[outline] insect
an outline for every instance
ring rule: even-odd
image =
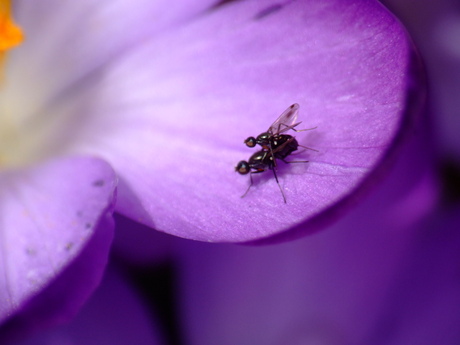
[[[267,170],[272,170],[283,197],[284,202],[286,203],[286,199],[283,191],[279,183],[276,171],[277,165],[277,159],[281,160],[286,163],[305,163],[309,161],[286,161],[285,158],[298,149],[299,146],[309,149],[311,148],[300,145],[294,136],[283,133],[291,129],[297,132],[309,130],[314,128],[299,130],[295,129],[301,122],[296,123],[299,106],[297,103],[292,105],[281,114],[266,132],[261,133],[257,138],[249,137],[243,142],[249,147],[254,147],[259,144],[263,149],[253,154],[248,161],[240,161],[235,168],[237,172],[243,175],[250,174],[250,185],[242,197],[246,195],[253,184],[252,174],[261,173]]]
[[[315,151],[315,150],[298,144],[296,138],[291,135],[285,134],[281,134],[289,130],[292,130],[298,132],[316,129],[316,127],[306,129],[298,130],[294,128],[302,122],[296,122],[300,105],[296,103],[286,109],[275,121],[268,129],[267,131],[260,134],[255,138],[251,136],[247,138],[244,142],[248,147],[255,147],[257,143],[265,150],[271,151],[275,158],[283,159],[290,155],[292,152],[296,151],[299,146]],[[281,151],[276,149],[282,147]],[[276,159],[275,161],[275,167],[276,165]]]
[[[293,136],[291,139],[285,142],[277,147],[273,150],[267,150],[263,149],[254,153],[249,159],[248,161],[240,161],[235,168],[237,172],[243,175],[250,174],[250,184],[245,193],[241,196],[244,197],[249,191],[249,190],[253,184],[252,174],[258,173],[262,173],[268,169],[273,171],[274,176],[283,197],[284,203],[286,203],[286,199],[283,191],[279,183],[276,171],[276,164],[277,154],[283,151],[288,145],[292,143],[295,139]],[[309,161],[295,161],[289,162],[282,158],[278,158],[287,163],[298,163],[303,162],[305,163]]]

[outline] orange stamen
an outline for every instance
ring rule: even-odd
[[[21,29],[15,24],[13,19],[11,15],[11,0],[0,0],[0,56],[4,55],[6,51],[18,45],[22,42],[23,38],[23,34]]]

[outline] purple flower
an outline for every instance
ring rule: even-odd
[[[0,178],[5,224],[1,234],[4,284],[0,292],[2,321],[17,313],[4,328],[12,331],[54,323],[72,316],[97,285],[103,272],[112,235],[112,210],[164,233],[209,242],[273,242],[298,237],[324,228],[357,201],[387,173],[398,157],[406,157],[403,174],[390,184],[391,190],[380,190],[383,200],[394,198],[411,210],[396,220],[401,229],[412,226],[432,207],[436,189],[431,182],[430,155],[420,158],[422,128],[418,120],[424,97],[418,61],[401,24],[376,1],[354,3],[341,0],[324,3],[312,1],[269,4],[255,1],[220,3],[205,1],[171,7],[170,3],[140,0],[135,4],[120,0],[107,5],[87,1],[63,5],[51,0],[36,3],[16,1],[14,12],[28,39],[9,56],[2,96],[7,123],[2,154],[5,169]],[[244,199],[240,199],[250,180],[233,172],[235,164],[255,152],[243,144],[244,138],[264,132],[285,108],[295,102],[301,104],[299,129],[317,127],[309,132],[293,133],[301,145],[313,148],[288,158],[310,161],[306,164],[280,164],[277,170],[286,205],[270,171],[254,177],[254,184]],[[154,250],[154,243],[142,243],[141,247]],[[420,135],[408,139],[414,130]]]
[[[330,218],[351,200],[352,192],[364,188],[387,163],[393,143],[407,132],[403,116],[419,105],[412,100],[407,107],[408,88],[413,81],[410,71],[411,46],[399,23],[374,1],[352,6],[337,1],[325,7],[314,2],[272,7],[258,3],[231,4],[213,10],[204,17],[173,27],[159,35],[152,34],[127,40],[130,49],[119,51],[110,46],[105,50],[114,52],[104,58],[112,63],[101,68],[101,77],[87,81],[72,95],[79,102],[71,102],[64,110],[69,117],[78,119],[66,149],[72,152],[96,154],[103,157],[114,167],[119,177],[117,212],[162,231],[183,237],[208,241],[241,242],[276,235],[308,220]],[[279,167],[281,185],[290,203],[282,206],[282,199],[271,174],[259,177],[246,199],[240,199],[249,181],[233,172],[233,165],[253,153],[241,143],[243,139],[266,129],[279,113],[295,101],[300,103],[306,127],[318,126],[317,130],[299,137],[300,142],[319,151],[300,154],[310,164]]]

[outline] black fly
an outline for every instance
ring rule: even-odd
[[[315,129],[316,127],[308,129],[298,130],[294,128],[302,122],[296,122],[298,114],[299,105],[296,102],[283,112],[269,128],[266,132],[259,134],[257,138],[249,137],[243,142],[249,147],[255,147],[257,143],[263,149],[258,151],[251,156],[248,161],[240,161],[237,165],[235,169],[239,174],[250,174],[250,185],[242,197],[246,195],[253,183],[252,174],[264,172],[268,169],[273,171],[275,178],[286,204],[286,199],[283,191],[279,183],[276,171],[277,164],[276,160],[279,159],[286,163],[305,163],[309,161],[293,161],[289,162],[285,160],[292,152],[296,151],[299,146],[310,149],[299,144],[294,136],[282,133],[292,129],[297,132]]]
[[[297,130],[296,127],[302,122],[296,122],[297,120],[299,108],[299,104],[295,103],[286,109],[273,123],[266,132],[259,134],[256,138],[252,137],[248,137],[244,142],[248,147],[255,147],[257,143],[265,150],[271,151],[275,158],[282,159],[286,158],[300,146],[310,150],[310,148],[299,145],[295,137],[287,134],[281,134],[290,130],[298,132],[316,129],[316,127],[302,130]],[[282,147],[282,150],[276,150],[278,147]]]

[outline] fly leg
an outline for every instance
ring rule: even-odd
[[[288,164],[295,163],[307,163],[310,161],[287,161],[284,159],[282,159],[283,162]]]
[[[285,204],[287,203],[286,200],[285,195],[282,189],[280,184],[279,183],[278,178],[276,172],[276,168],[275,166],[272,170],[274,174],[276,180],[276,184],[277,183],[283,197],[284,202]]]
[[[280,133],[288,131],[290,129],[296,132],[300,132],[312,130],[317,128],[317,126],[312,128],[304,129],[296,129],[297,126],[302,123],[300,122],[290,125],[291,126],[281,123],[279,124],[278,129],[278,133]],[[284,128],[282,127],[283,125],[284,127]]]
[[[284,132],[290,129],[296,132],[300,132],[312,130],[318,128],[316,127],[305,129],[301,129],[301,130],[294,128],[297,126],[302,122],[299,122],[291,126],[287,126],[287,125],[281,123],[279,126],[278,132],[281,132],[281,125],[286,127],[282,130],[282,132]],[[320,152],[318,150],[307,147],[299,144],[298,146],[299,146],[305,149],[311,150],[316,152]]]
[[[308,149],[309,150],[317,152],[319,152],[318,150],[304,146],[299,144],[298,146],[299,146],[305,149],[305,150],[300,151],[299,153],[301,153]]]
[[[297,126],[299,123],[300,125],[300,122],[296,124],[291,128],[289,128],[296,132],[301,132],[306,131],[313,130],[317,128],[317,126],[310,128],[305,129],[301,129],[299,130],[294,127]]]
[[[252,174],[264,172],[266,170],[260,169],[259,169],[255,171],[251,171],[249,175],[250,177],[250,184],[247,189],[246,192],[240,197],[242,198],[246,196],[253,184]]]

